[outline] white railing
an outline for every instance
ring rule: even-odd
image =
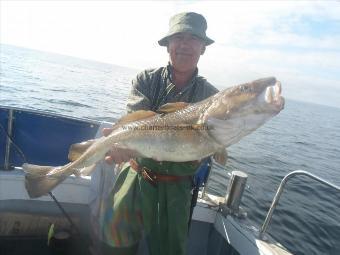
[[[278,188],[268,212],[264,222],[260,230],[259,235],[260,239],[263,239],[265,233],[269,225],[274,211],[278,203],[282,193],[285,185],[288,181],[290,179],[298,175],[304,175],[313,179],[321,183],[338,191],[340,191],[340,187],[337,186],[325,180],[321,179],[321,178],[306,171],[300,170],[296,170],[286,175],[282,180]]]

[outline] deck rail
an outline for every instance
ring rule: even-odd
[[[281,182],[274,197],[271,205],[269,209],[263,224],[260,230],[259,235],[259,239],[263,239],[264,235],[267,230],[272,218],[273,213],[278,203],[286,183],[288,182],[288,180],[299,175],[303,175],[311,178],[325,185],[338,191],[340,191],[340,187],[337,186],[321,178],[306,171],[301,170],[297,170],[292,172],[291,172],[284,177]]]
[[[13,109],[9,109],[8,117],[7,130],[6,143],[5,151],[4,164],[4,168],[5,170],[9,170],[10,168],[10,157],[11,145],[12,141],[11,140],[13,124]],[[5,133],[5,130],[4,131]]]

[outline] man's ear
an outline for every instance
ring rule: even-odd
[[[203,55],[206,49],[206,46],[204,45],[201,51],[201,55]]]

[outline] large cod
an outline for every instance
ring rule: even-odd
[[[242,138],[255,130],[281,111],[284,106],[284,99],[281,95],[281,83],[274,78],[270,77],[228,88],[202,101],[193,104],[181,103],[173,103],[164,105],[157,113],[149,111],[138,111],[125,116],[115,124],[110,135],[71,146],[69,154],[70,163],[58,167],[23,164],[23,169],[26,173],[26,188],[30,197],[38,197],[46,194],[71,174],[80,175],[90,175],[96,163],[104,158],[106,153],[114,147],[119,148],[129,149],[135,152],[137,157],[152,158],[159,161],[168,161],[181,162],[199,160],[220,151],[237,142]]]

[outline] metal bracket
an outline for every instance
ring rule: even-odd
[[[220,204],[219,209],[219,210],[224,217],[227,217],[229,215],[234,216],[238,218],[243,219],[247,217],[247,211],[241,207],[238,208],[238,210],[234,210],[226,205],[227,204]]]

